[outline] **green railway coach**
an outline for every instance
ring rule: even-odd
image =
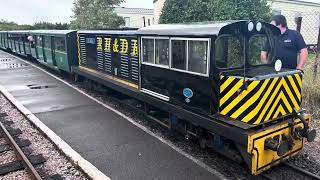
[[[21,30],[22,31],[11,31],[7,33],[10,35],[10,39],[12,44],[12,46],[11,50],[17,54],[18,54],[25,57],[30,57],[31,55],[31,45],[28,39],[29,33],[30,33],[29,31],[25,31]]]
[[[38,30],[34,31],[30,31],[30,38],[33,44],[31,50],[32,57],[42,64],[50,68],[55,70],[59,70],[67,72],[71,72],[71,66],[76,64],[77,56],[77,47],[76,40],[77,35],[76,31],[70,30]]]
[[[0,31],[0,48],[5,50],[6,48],[7,50],[7,31]]]

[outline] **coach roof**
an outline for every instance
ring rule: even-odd
[[[30,33],[33,34],[39,34],[44,35],[48,34],[53,35],[66,35],[73,32],[77,32],[74,30],[31,30]]]

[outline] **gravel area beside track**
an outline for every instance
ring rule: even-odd
[[[312,124],[311,127],[317,131],[317,135],[315,141],[311,143],[306,143],[302,153],[296,157],[292,158],[290,161],[290,163],[292,163],[297,166],[304,168],[306,170],[316,174],[320,176],[320,119],[314,119]]]
[[[71,179],[82,180],[87,179],[85,175],[69,162],[55,147],[51,142],[47,139],[34,127],[30,123],[20,112],[11,105],[7,99],[5,99],[0,93],[0,113],[7,113],[8,115],[6,118],[14,122],[14,124],[10,126],[13,128],[19,128],[22,132],[22,134],[18,136],[19,138],[29,140],[31,143],[27,151],[34,155],[41,154],[47,161],[43,164],[36,166],[38,173],[42,176],[50,176],[56,174],[61,175],[65,179]],[[18,171],[20,172],[15,172],[2,177],[0,175],[0,179],[31,179],[22,171]],[[0,154],[0,162],[2,160]],[[10,163],[12,160],[10,158]]]

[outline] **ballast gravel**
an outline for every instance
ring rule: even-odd
[[[19,171],[18,171],[7,174],[6,176],[0,177],[0,180],[30,180],[31,178],[28,173],[27,171],[23,170]]]
[[[17,159],[16,155],[14,151],[5,151],[7,152],[0,153],[0,165],[3,165],[10,162],[16,161]]]
[[[40,165],[36,166],[38,173],[43,177],[51,176],[57,174],[59,174],[62,178],[67,179],[83,180],[87,179],[85,175],[80,171],[60,153],[60,151],[31,124],[16,108],[12,106],[10,102],[0,93],[0,113],[6,113],[8,116],[5,118],[15,123],[11,125],[12,128],[16,128],[22,130],[22,134],[17,137],[28,140],[32,143],[28,148],[31,153],[30,155],[37,155],[41,154],[46,160],[46,162]],[[30,179],[25,173],[19,172],[12,173],[2,177],[0,175],[0,179]],[[9,160],[0,159],[0,163]]]

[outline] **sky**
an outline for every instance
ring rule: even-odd
[[[57,22],[69,22],[71,18],[72,12],[73,0],[0,0],[0,19],[17,22],[19,24],[32,24],[36,22],[45,21],[54,23]],[[124,0],[126,1],[120,5],[124,7],[139,8],[153,8],[153,0]],[[303,0],[307,1],[320,3],[320,0]]]
[[[9,21],[13,21],[19,24],[32,24],[36,22],[45,21],[54,23],[57,22],[69,22],[71,18],[72,14],[73,0],[0,0],[0,19]],[[153,8],[153,0],[126,0],[125,2],[120,5],[124,7],[141,8]]]

